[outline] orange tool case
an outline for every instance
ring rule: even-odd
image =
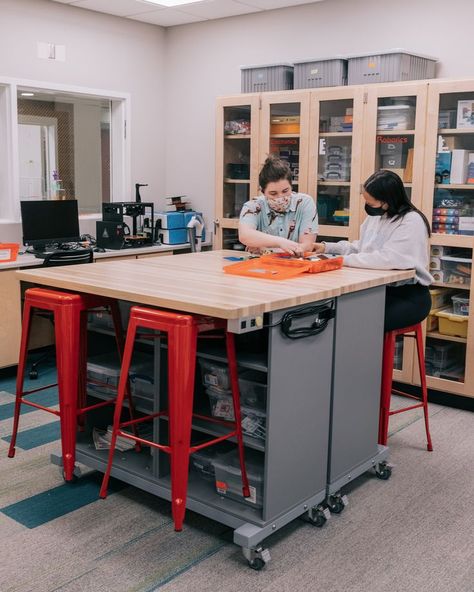
[[[324,255],[315,255],[306,252],[304,258],[297,258],[284,254],[272,254],[250,259],[230,265],[224,267],[224,272],[230,274],[264,279],[281,280],[295,277],[304,273],[318,273],[338,269],[342,267],[343,261],[343,257],[333,257],[329,258]]]

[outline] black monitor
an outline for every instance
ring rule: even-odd
[[[21,201],[21,210],[23,234],[23,244],[32,246],[36,250],[40,251],[45,249],[49,244],[80,241],[78,206],[77,200],[32,200],[30,201]]]

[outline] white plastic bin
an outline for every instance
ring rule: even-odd
[[[348,56],[348,84],[361,84],[426,79],[435,78],[435,65],[438,60],[436,58],[419,54],[415,54],[402,49],[398,48],[381,52],[377,52]]]
[[[453,309],[453,313],[458,315],[467,316],[469,315],[469,298],[461,295],[452,296]]]

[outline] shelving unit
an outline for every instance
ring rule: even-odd
[[[474,183],[435,183],[435,167],[439,136],[447,137],[449,145],[474,152],[474,127],[456,128],[452,121],[439,127],[439,111],[448,109],[457,110],[459,100],[474,100],[474,80],[454,81],[430,80],[275,92],[224,98],[218,100],[218,118],[222,119],[223,105],[241,104],[243,100],[255,101],[254,122],[251,134],[255,149],[252,155],[252,170],[258,171],[274,140],[294,140],[298,148],[299,183],[297,189],[317,198],[320,224],[319,239],[336,240],[353,240],[358,238],[360,225],[366,216],[360,196],[363,181],[388,163],[383,145],[400,143],[401,148],[393,150],[401,166],[393,169],[401,175],[411,200],[432,222],[435,192],[445,191],[454,197],[464,195],[466,203],[471,203],[474,217]],[[428,377],[428,387],[449,393],[474,397],[474,319],[472,310],[469,316],[469,329],[467,339],[445,336],[430,331],[428,338],[437,342],[458,343],[465,348],[464,381]],[[224,184],[223,175],[219,173],[219,162],[224,144],[229,143],[218,126],[216,139],[218,158],[216,185],[217,204],[216,218],[221,229],[217,246],[232,247],[237,241],[238,218],[231,220],[221,217],[220,195]],[[350,149],[350,178],[330,179],[323,177],[324,147],[336,145]],[[394,371],[394,380],[419,385],[415,345],[413,339],[404,339],[401,368]],[[430,245],[461,249],[474,249],[474,236],[438,233],[435,226]],[[299,133],[271,133],[272,116],[300,117]],[[463,293],[471,293],[472,279],[469,285],[451,285],[436,281],[432,288],[453,288]],[[379,117],[392,110],[398,117],[395,129],[388,129],[387,121]],[[334,211],[348,210],[351,216],[334,221]],[[331,121],[335,125],[346,125],[337,131],[330,129]],[[249,192],[257,196],[256,183]],[[347,130],[352,110],[352,129]]]

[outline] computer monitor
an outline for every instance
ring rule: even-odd
[[[23,244],[32,246],[37,251],[45,250],[46,246],[55,243],[62,243],[80,241],[78,206],[77,200],[30,200],[21,202],[21,210],[23,234]]]

